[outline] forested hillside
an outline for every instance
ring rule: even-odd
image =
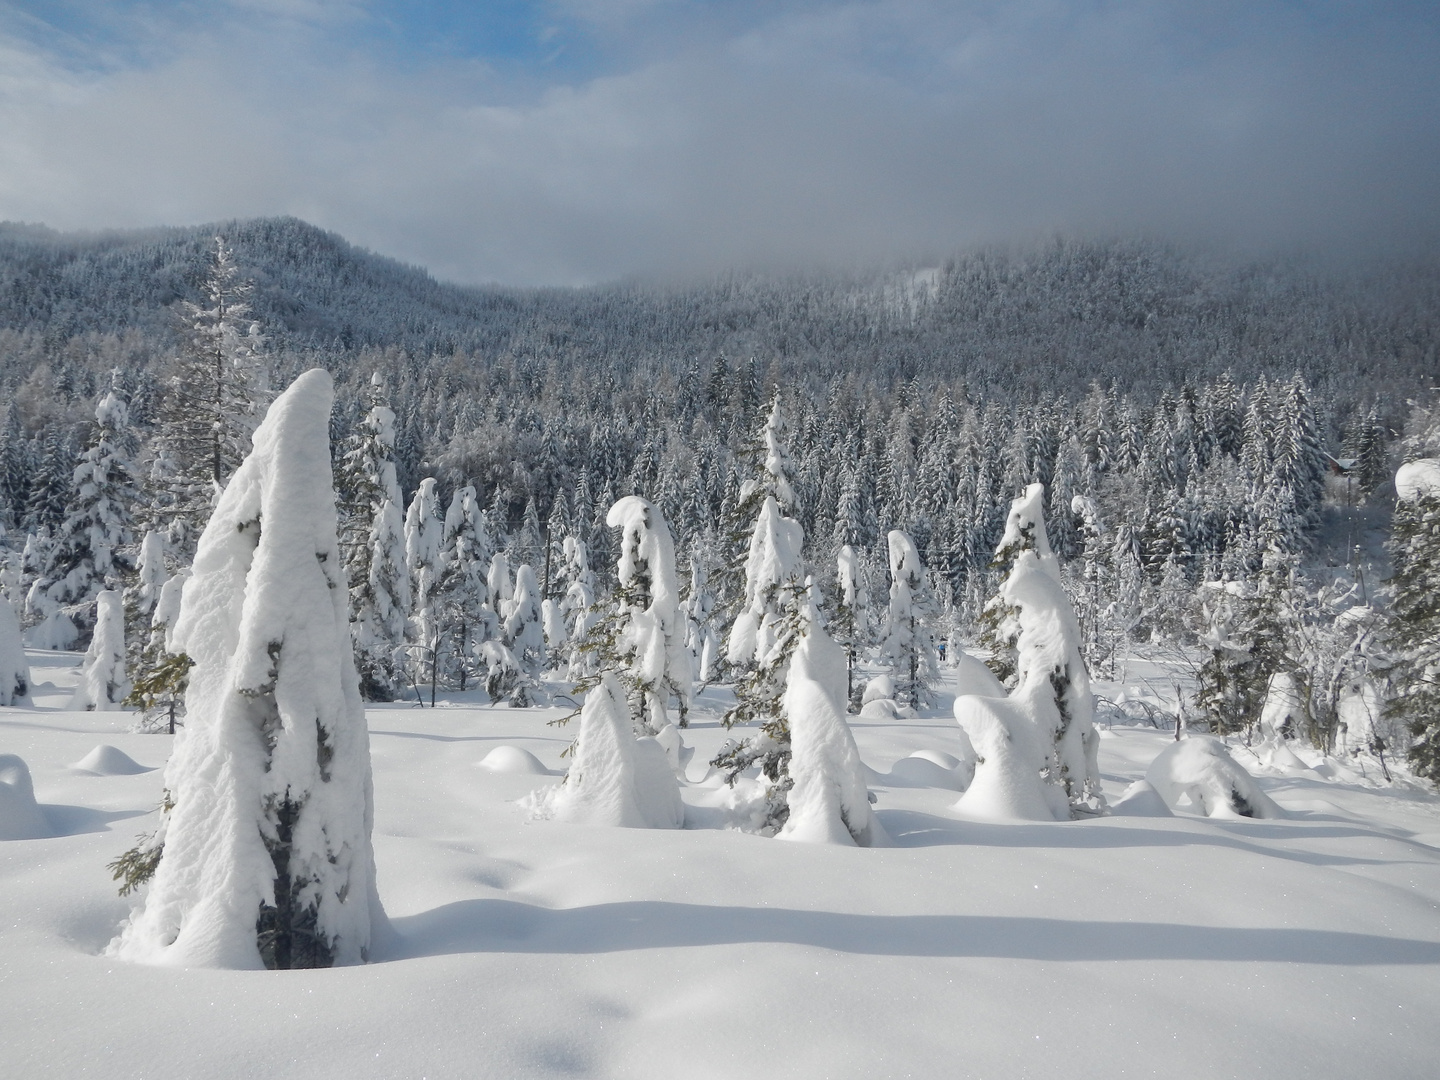
[[[885,603],[887,535],[902,529],[926,578],[936,631],[956,639],[984,633],[1008,508],[1033,482],[1045,485],[1043,512],[1085,632],[1087,662],[1102,668],[1123,642],[1267,632],[1204,603],[1206,583],[1276,584],[1310,574],[1306,587],[1283,589],[1294,625],[1329,626],[1340,607],[1371,602],[1398,436],[1409,425],[1411,456],[1428,449],[1427,381],[1435,363],[1440,277],[1436,264],[1324,268],[1299,262],[1233,263],[1144,243],[1078,244],[958,256],[939,267],[805,278],[740,275],[685,286],[615,285],[564,291],[453,287],[289,218],[81,238],[13,225],[0,229],[0,386],[0,519],[8,533],[7,592],[25,609],[33,640],[84,642],[92,632],[95,592],[144,570],[143,533],[165,535],[149,566],[183,567],[210,507],[273,393],[314,365],[336,374],[334,441],[352,586],[386,611],[421,594],[374,578],[417,573],[413,543],[439,557],[439,520],[448,544],[464,522],[478,564],[529,571],[536,602],[562,599],[581,576],[592,598],[612,590],[615,538],[604,519],[617,499],[639,493],[659,507],[694,575],[687,601],[713,613],[717,634],[739,612],[756,470],[783,446],[787,513],[803,531],[803,568],[829,594],[838,554],[851,549],[854,585],[876,610]],[[433,678],[479,679],[495,665],[472,650]],[[403,611],[385,631],[398,647],[408,632]],[[590,553],[577,566],[570,539]]]

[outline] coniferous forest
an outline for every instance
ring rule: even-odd
[[[331,429],[357,648],[366,694],[379,700],[483,682],[495,696],[525,703],[547,636],[577,636],[576,616],[618,588],[609,508],[632,493],[652,500],[673,532],[696,634],[722,640],[746,602],[743,568],[768,446],[784,447],[785,510],[803,530],[805,564],[831,608],[842,601],[834,569],[846,548],[862,612],[885,607],[887,535],[900,529],[912,545],[939,640],[995,643],[990,601],[1005,571],[996,558],[1011,501],[1039,482],[1049,534],[1082,628],[1086,664],[1104,675],[1131,642],[1207,646],[1192,721],[1224,733],[1255,726],[1274,674],[1291,672],[1303,687],[1305,735],[1326,750],[1348,733],[1336,687],[1394,664],[1379,643],[1388,560],[1383,548],[1396,462],[1433,449],[1426,374],[1434,369],[1440,267],[1390,261],[1342,268],[1299,259],[1244,263],[1154,244],[1057,241],[1034,249],[959,254],[939,266],[783,278],[740,275],[664,287],[633,283],[561,290],[453,287],[290,218],[195,229],[76,236],[8,224],[0,232],[0,387],[0,519],[6,531],[5,587],[35,644],[84,648],[97,631],[100,592],[125,589],[133,701],[173,721],[184,669],[151,632],[163,582],[188,564],[214,498],[240,460],[270,397],[307,367],[327,367],[338,385]],[[1361,741],[1381,746],[1405,741],[1402,722],[1376,719]],[[878,616],[851,631],[860,650],[880,648]]]

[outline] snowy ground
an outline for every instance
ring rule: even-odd
[[[1268,774],[1240,755],[1289,817],[1267,822],[1115,817],[1064,824],[977,824],[951,812],[958,792],[924,784],[939,771],[892,765],[916,750],[955,751],[957,726],[945,716],[853,724],[893,848],[868,850],[785,843],[726,829],[728,795],[703,766],[724,738],[709,694],[685,738],[694,746],[684,832],[623,830],[528,821],[523,797],[559,779],[567,733],[544,723],[562,710],[513,710],[458,703],[433,710],[399,706],[371,708],[380,889],[398,936],[378,961],[362,968],[286,973],[162,970],[113,962],[101,953],[131,905],[117,897],[104,865],[152,823],[170,738],[127,734],[125,715],[62,712],[79,657],[31,654],[38,690],[34,709],[0,709],[0,751],[25,758],[55,838],[0,842],[0,1071],[6,1077],[685,1077],[1296,1077],[1434,1077],[1440,1050],[1440,802],[1417,787],[1337,772],[1329,765]],[[1118,725],[1105,734],[1100,761],[1112,801],[1166,744],[1167,732]],[[101,743],[115,746],[152,772],[101,776],[71,768]],[[530,750],[550,774],[492,771],[479,763],[501,745]]]

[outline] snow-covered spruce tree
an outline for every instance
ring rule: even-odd
[[[170,471],[158,479],[157,510],[170,523],[170,543],[184,561],[209,516],[215,498],[250,447],[251,433],[269,395],[261,355],[265,343],[257,324],[251,320],[247,299],[254,287],[241,276],[228,245],[216,237],[213,263],[201,287],[201,302],[184,302],[182,327],[185,343],[169,374],[160,408],[161,425],[157,437]]]
[[[854,684],[854,668],[860,653],[868,641],[869,612],[868,593],[860,581],[859,560],[852,546],[848,543],[841,546],[837,555],[837,568],[835,618],[831,621],[835,631],[835,638],[846,653],[846,706],[853,710],[856,706],[856,688]]]
[[[369,395],[370,409],[342,459],[340,473],[343,506],[341,548],[350,587],[352,631],[356,663],[360,674],[362,696],[369,700],[392,700],[404,687],[404,642],[411,601],[410,576],[406,561],[402,500],[395,467],[395,414],[386,402],[383,383],[378,374],[372,377]]]
[[[461,691],[465,690],[480,643],[490,638],[496,630],[496,620],[490,606],[489,588],[486,577],[493,551],[473,485],[467,485],[456,490],[445,518],[441,557],[442,572],[437,587],[436,610],[444,646],[445,676],[455,681]]]
[[[328,437],[332,390],[330,376],[318,368],[302,375],[275,401],[255,436],[253,451],[231,478],[201,538],[174,635],[176,645],[196,660],[187,696],[188,717],[165,772],[166,801],[158,833],[111,865],[127,891],[149,878],[148,893],[109,951],[120,958],[179,966],[299,968],[363,962],[385,923],[375,886],[371,830],[373,810],[368,738],[349,636],[346,589],[339,556]]]
[[[406,512],[404,527],[406,565],[410,576],[411,609],[407,636],[411,643],[412,679],[416,684],[430,684],[432,706],[437,673],[436,663],[440,642],[440,619],[436,610],[438,585],[443,572],[442,557],[444,525],[441,517],[435,478],[428,477],[422,480]]]
[[[131,685],[126,676],[126,654],[124,608],[121,594],[114,590],[103,590],[96,598],[96,615],[93,635],[81,668],[79,682],[69,704],[70,709],[78,711],[115,711],[131,692]]]
[[[1396,658],[1390,673],[1394,690],[1388,711],[1394,719],[1407,725],[1412,739],[1407,756],[1416,773],[1440,784],[1440,459],[1424,458],[1403,464],[1395,476],[1397,499],[1391,545],[1393,565],[1391,615],[1388,643]]]
[[[691,550],[691,579],[688,593],[681,606],[686,623],[685,644],[690,654],[694,677],[701,683],[708,683],[713,676],[718,664],[719,641],[712,621],[715,605],[715,598],[709,587],[708,574],[704,559],[698,551]]]
[[[802,627],[790,661],[782,707],[789,724],[791,755],[788,771],[793,784],[788,794],[789,813],[778,838],[807,842],[852,844],[865,847],[884,845],[888,840],[872,810],[863,765],[846,719],[844,687],[847,678],[845,651],[825,633],[814,605],[806,601],[801,612]]]
[[[744,605],[731,630],[727,644],[727,660],[744,671],[736,686],[737,703],[721,719],[727,728],[741,722],[759,722],[761,731],[741,741],[727,740],[711,764],[722,771],[732,786],[742,771],[756,764],[771,782],[765,816],[767,829],[779,829],[788,815],[790,737],[782,700],[790,659],[802,631],[801,612],[809,591],[803,576],[803,532],[798,522],[781,514],[776,498],[768,494],[761,505],[746,563]]]
[[[882,637],[881,654],[890,664],[897,704],[914,710],[930,702],[930,689],[939,678],[938,654],[933,625],[934,609],[918,554],[913,543],[903,531],[893,529],[887,534],[891,581],[889,603]]]
[[[996,560],[1011,559],[1011,568],[996,597],[996,639],[1014,651],[1013,686],[1009,700],[1022,708],[1032,726],[1042,756],[1040,770],[1044,780],[1061,791],[1073,814],[1095,812],[1104,808],[1097,757],[1099,738],[1093,724],[1093,702],[1087,669],[1080,651],[1080,633],[1074,611],[1060,581],[1058,562],[1049,547],[1043,516],[1044,485],[1029,484],[1024,495],[1012,502]]]
[[[517,687],[523,690],[523,699],[512,691],[510,698],[512,704],[530,704],[534,702],[539,678],[546,668],[548,660],[544,640],[542,602],[540,588],[533,569],[527,564],[521,564],[516,571],[512,595],[505,605],[501,631],[504,643],[518,665],[521,677]]]
[[[575,681],[595,672],[592,663],[595,651],[587,649],[588,634],[600,616],[593,609],[596,601],[594,572],[589,567],[588,545],[577,536],[566,536],[563,541],[564,565],[561,576],[565,587],[560,604],[561,614],[566,623],[568,652],[567,676]]]
[[[140,710],[141,716],[136,729],[141,732],[175,734],[176,726],[184,712],[184,698],[193,661],[182,651],[172,651],[168,633],[178,620],[185,585],[191,573],[188,568],[165,581],[151,616],[149,631],[131,691],[124,703]]]
[[[624,686],[635,731],[642,735],[654,735],[669,723],[668,701],[675,698],[678,726],[686,727],[691,691],[691,656],[685,644],[685,621],[681,611],[672,536],[658,508],[639,496],[628,496],[615,503],[607,514],[607,524],[621,532],[614,609],[589,630],[587,648],[595,654],[594,667],[600,672],[616,675]],[[599,675],[578,682],[577,690],[590,690],[598,682]]]
[[[18,619],[8,599],[0,594],[0,706],[12,706],[27,703],[30,690],[30,675]]]
[[[83,641],[93,623],[95,596],[109,584],[118,585],[120,576],[132,568],[127,550],[132,543],[131,510],[138,493],[131,465],[129,408],[112,389],[102,397],[96,409],[96,433],[74,472],[74,500],[51,548],[42,586],[46,617],[59,613],[79,629]]]

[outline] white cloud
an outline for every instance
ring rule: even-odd
[[[636,59],[630,69],[513,101],[483,64],[391,67],[355,46],[337,48],[321,19],[350,5],[250,0],[256,10],[220,29],[179,32],[150,63],[81,74],[14,38],[0,43],[0,216],[75,228],[189,222],[289,212],[454,279],[563,282],[754,263],[806,263],[935,254],[963,244],[1064,230],[1142,232],[1226,242],[1351,244],[1440,234],[1440,211],[1430,186],[1440,162],[1435,28],[1421,18],[1325,27],[1297,14],[1202,21],[1182,5],[957,5],[914,2],[797,6],[764,20]]]

